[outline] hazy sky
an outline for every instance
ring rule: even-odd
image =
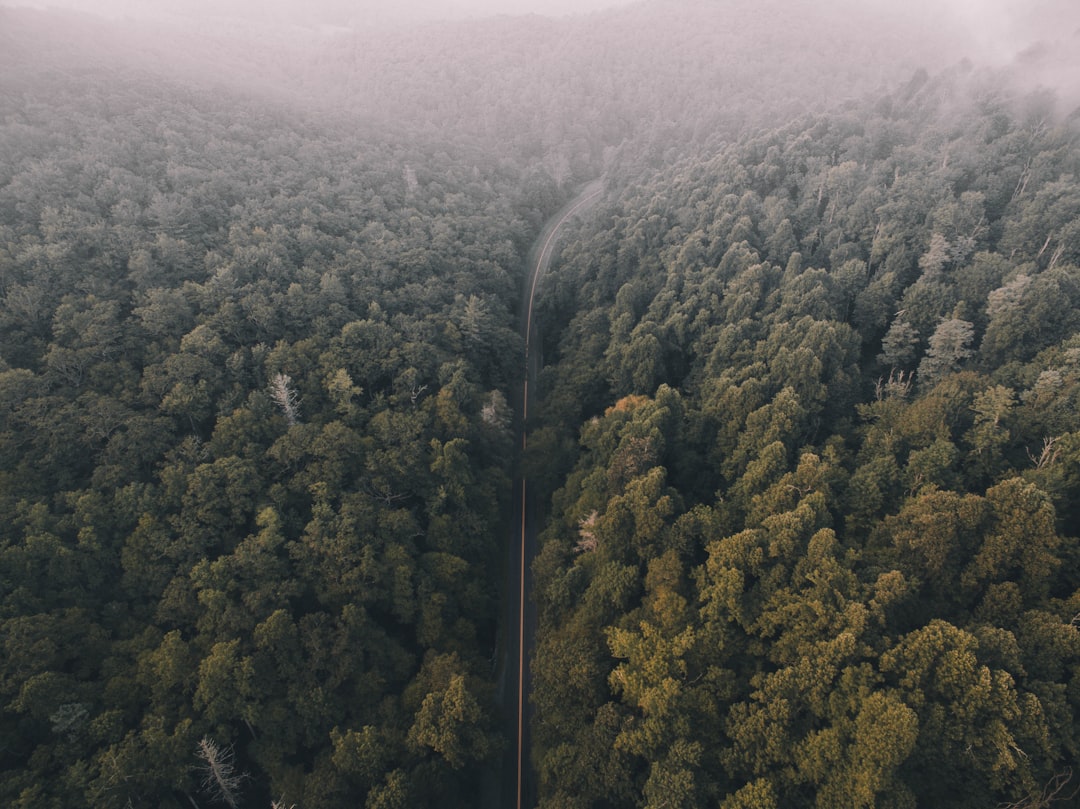
[[[112,16],[179,18],[205,25],[222,16],[275,24],[326,24],[365,27],[372,25],[499,14],[539,13],[554,16],[595,11],[605,8],[632,4],[636,0],[0,0],[0,6],[27,5],[38,7],[59,6]],[[1080,43],[1080,0],[832,0],[880,8],[917,18],[929,25],[957,22],[975,53],[968,54],[989,61],[1007,61],[1030,43],[1041,39],[1068,43]],[[831,0],[789,0],[794,4],[823,5]],[[721,9],[726,0],[712,0]]]
[[[273,16],[297,19],[303,17],[317,21],[380,18],[385,19],[434,19],[452,17],[536,13],[554,16],[595,11],[603,8],[629,4],[635,0],[0,0],[0,5],[44,7],[57,6],[113,16],[177,16],[231,15],[256,18]]]

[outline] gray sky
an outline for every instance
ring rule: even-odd
[[[309,25],[330,24],[364,28],[373,25],[452,18],[533,13],[561,16],[632,4],[636,0],[0,0],[0,6],[65,7],[102,15],[180,19],[198,25],[213,25],[213,20],[225,17],[269,24]],[[1076,35],[1080,28],[1080,0],[857,0],[860,6],[876,6],[893,14],[911,16],[930,26],[939,22],[957,22],[976,51],[968,54],[984,62],[1007,62],[1029,44],[1040,39],[1072,44],[1080,41]],[[824,4],[830,0],[789,0],[794,4]],[[712,0],[721,8],[726,0]]]
[[[57,6],[110,16],[154,17],[169,16],[239,16],[265,19],[271,17],[293,21],[305,19],[315,22],[380,19],[435,19],[453,17],[535,13],[557,16],[594,11],[614,6],[629,4],[635,0],[0,0],[0,5],[38,7]]]

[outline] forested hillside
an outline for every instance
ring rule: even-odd
[[[188,796],[215,806],[204,786],[211,744],[232,751],[244,805],[355,806],[475,805],[480,766],[499,751],[493,693],[502,510],[509,492],[510,412],[503,395],[520,349],[509,308],[516,299],[529,225],[544,213],[517,205],[530,181],[481,155],[448,152],[225,97],[105,75],[43,85],[4,97],[0,189],[0,621],[0,804],[10,807],[189,806]]]
[[[436,141],[475,144],[543,169],[559,184],[588,181],[601,174],[616,148],[650,149],[654,160],[671,159],[692,142],[720,135],[732,139],[813,109],[824,109],[900,81],[918,68],[939,69],[967,55],[965,34],[946,13],[928,21],[854,0],[835,0],[826,9],[780,0],[714,2],[710,0],[650,0],[600,14],[557,19],[528,15],[374,30],[333,31],[227,24],[215,17],[180,30],[145,21],[107,24],[96,19],[0,10],[0,63],[17,74],[26,64],[44,60],[61,75],[77,74],[88,63],[129,74],[176,77],[286,101],[296,109],[315,109]]]
[[[630,148],[652,147],[655,159],[681,150],[686,142],[720,134],[730,138],[808,110],[824,108],[907,75],[920,66],[943,66],[954,59],[945,43],[958,34],[944,15],[935,28],[900,13],[842,0],[823,10],[782,0],[718,3],[711,0],[657,0],[580,18],[504,17],[482,22],[334,38],[300,70],[309,89],[330,86],[335,102],[374,117],[407,122],[414,131],[453,131],[457,136],[492,141],[543,164],[559,182],[568,177],[591,178],[605,167],[604,149],[627,143]]]
[[[541,624],[535,663],[540,806],[961,807],[1062,805],[1076,790],[1080,696],[1080,190],[1080,130],[1045,94],[1006,98],[985,77],[959,68],[930,78],[924,72],[890,94],[694,154],[661,172],[631,164],[615,175],[609,201],[566,247],[544,284],[542,321],[549,329],[544,411],[532,431],[530,469],[559,485],[535,570]]]
[[[513,17],[367,33],[257,26],[229,29],[0,9],[0,805],[24,809],[234,807],[317,809],[494,806],[505,740],[498,694],[510,632],[500,613],[514,476],[522,472],[546,512],[534,574],[539,627],[533,658],[534,764],[542,808],[1064,807],[1080,793],[1080,155],[1075,35],[1027,49],[1009,71],[989,71],[969,58],[950,18],[925,18],[873,4],[657,0],[580,18]],[[606,191],[566,233],[536,297],[543,363],[521,463],[514,405],[523,379],[519,305],[531,242],[585,180]]]

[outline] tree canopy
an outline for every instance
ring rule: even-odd
[[[809,115],[753,137],[704,149],[660,170],[629,159],[613,173],[605,208],[577,229],[543,288],[541,322],[559,324],[547,334],[542,429],[579,438],[567,457],[535,567],[541,624],[536,657],[540,806],[908,807],[1047,806],[1073,795],[1077,753],[1078,551],[1074,389],[1078,268],[1059,230],[1080,208],[1050,213],[1080,175],[1080,133],[1073,122],[1036,114],[997,93],[980,75],[957,69],[832,113]]]
[[[790,4],[678,0],[560,21],[514,17],[369,35],[294,31],[269,45],[244,32],[168,34],[149,25],[0,9],[0,804],[13,807],[486,807],[505,744],[499,715],[502,578],[517,462],[545,505],[533,576],[539,627],[531,661],[535,790],[539,807],[1047,807],[1074,797],[1080,754],[1080,131],[1069,101],[1010,72],[982,70],[909,21],[868,17],[863,2],[796,10]],[[599,178],[603,197],[567,228],[537,294],[539,390],[527,424],[517,422],[523,348],[519,307],[531,242],[582,182]],[[1045,79],[1069,66],[1049,44],[1024,53],[1020,66]]]

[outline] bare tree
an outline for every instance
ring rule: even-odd
[[[890,397],[906,398],[910,391],[913,376],[912,372],[897,371],[892,369],[887,380],[879,377],[875,385],[875,397],[877,401]]]
[[[278,373],[271,378],[269,387],[271,398],[281,409],[289,425],[292,426],[298,423],[300,397],[292,386],[292,378],[285,373]]]
[[[1038,793],[1034,792],[1019,800],[1011,803],[1001,805],[1001,809],[1045,809],[1057,803],[1071,804],[1080,792],[1080,786],[1066,792],[1073,775],[1071,768],[1067,768],[1053,776]]]
[[[1045,437],[1043,443],[1042,451],[1037,457],[1032,453],[1030,448],[1027,448],[1027,454],[1036,469],[1042,469],[1053,465],[1057,460],[1060,454],[1060,448],[1055,446],[1060,437]]]
[[[240,786],[247,776],[243,773],[236,773],[233,751],[231,747],[223,748],[210,738],[205,736],[198,743],[196,754],[204,763],[200,768],[203,774],[202,787],[212,800],[223,802],[234,809],[238,806]]]
[[[590,514],[579,521],[579,539],[575,546],[575,550],[580,553],[590,552],[595,550],[598,545],[598,540],[593,530],[596,524],[598,516],[598,510],[593,510]]]

